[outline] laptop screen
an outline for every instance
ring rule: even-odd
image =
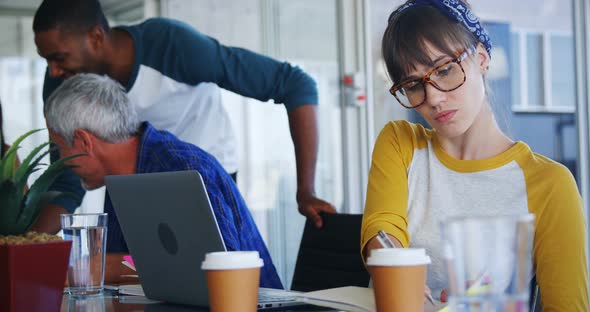
[[[106,176],[105,183],[130,252],[133,257],[139,277],[147,298],[170,302],[202,306],[208,306],[206,278],[205,273],[200,267],[206,253],[225,250],[225,246],[201,176],[197,171],[181,171],[177,172],[152,173],[117,176]]]

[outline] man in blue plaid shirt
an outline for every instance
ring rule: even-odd
[[[248,209],[234,182],[215,158],[198,147],[181,141],[169,132],[156,130],[149,122],[140,122],[134,109],[130,104],[124,88],[117,82],[107,77],[94,74],[78,74],[64,82],[48,99],[45,106],[45,114],[50,138],[58,147],[62,157],[77,154],[86,154],[70,161],[76,174],[80,176],[84,187],[89,190],[104,186],[104,176],[141,173],[194,170],[201,174],[226,246],[227,250],[254,250],[259,252],[264,264],[261,273],[260,287],[283,288],[264,242]],[[117,274],[108,273],[111,267],[117,263],[128,250],[111,202],[107,192],[104,208],[109,215],[107,247],[108,253],[106,279]]]

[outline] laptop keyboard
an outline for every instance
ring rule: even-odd
[[[262,303],[281,302],[291,301],[295,301],[296,299],[297,298],[291,295],[283,295],[263,294],[259,294],[259,298],[258,301]]]
[[[259,292],[259,302],[276,302],[295,301],[297,297],[295,296],[293,292],[282,290],[271,289],[265,288],[261,288]]]

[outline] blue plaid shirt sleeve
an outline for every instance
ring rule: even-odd
[[[143,126],[143,133],[137,157],[136,173],[195,170],[200,173],[206,186],[207,190],[219,227],[228,250],[258,251],[264,262],[261,272],[260,287],[283,289],[283,287],[266,246],[249,211],[245,202],[232,179],[214,157],[194,145],[181,141],[169,132],[156,130],[147,121]],[[106,248],[111,252],[126,252],[127,250],[118,222],[115,218],[109,218],[109,234]],[[105,211],[113,208],[108,197],[105,201]]]

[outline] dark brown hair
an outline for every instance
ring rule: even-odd
[[[83,33],[98,25],[106,31],[110,30],[108,22],[102,10],[99,0],[44,0],[36,11],[33,21],[33,31],[37,33],[56,29],[60,28],[64,30]]]
[[[398,83],[419,64],[427,66],[434,66],[428,52],[427,44],[452,57],[462,49],[476,48],[478,42],[477,38],[461,23],[452,20],[432,6],[413,6],[399,13],[394,12],[389,18],[389,22],[382,39],[382,52],[388,73],[394,84]]]

